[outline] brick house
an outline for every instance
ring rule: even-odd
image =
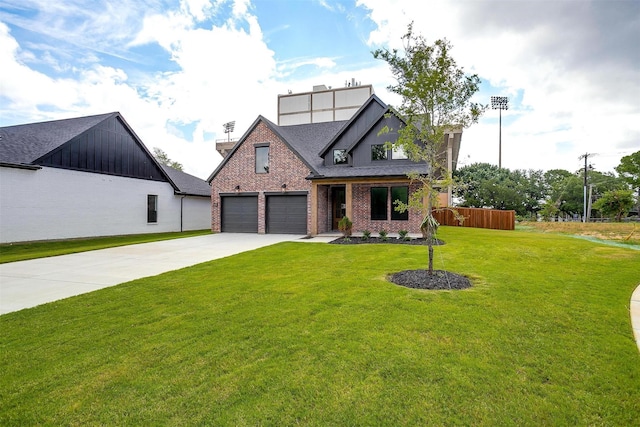
[[[412,171],[427,173],[427,165],[410,161],[401,151],[387,150],[384,145],[393,135],[377,135],[385,125],[396,130],[403,121],[393,114],[389,115],[390,108],[373,93],[348,120],[280,126],[260,115],[233,147],[208,179],[212,189],[212,231],[217,232],[290,233],[314,235],[337,230],[339,220],[346,215],[353,221],[353,231],[368,230],[377,234],[381,229],[393,234],[403,229],[419,234],[423,213],[411,211],[402,213],[395,211],[393,202],[398,199],[406,202],[408,197],[416,188],[406,175]],[[456,162],[460,145],[461,131],[446,135],[445,153],[448,167],[453,168]],[[445,206],[451,201],[450,191],[440,194]]]

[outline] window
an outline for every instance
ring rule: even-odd
[[[391,220],[408,220],[408,211],[400,212],[396,211],[397,204],[395,203],[397,199],[404,204],[408,204],[408,187],[391,187],[391,197],[392,205]]]
[[[147,195],[147,223],[157,223],[158,197],[157,195]]]
[[[371,187],[371,220],[387,220],[388,215],[389,189],[388,187]],[[404,186],[402,187],[391,187],[390,191],[391,195],[391,220],[408,220],[408,211],[400,213],[395,210],[396,205],[394,201],[398,200],[408,205],[408,187]]]
[[[392,159],[407,159],[408,157],[405,152],[403,147],[402,146],[398,146],[392,149]]]
[[[255,146],[255,173],[269,173],[269,145],[265,146]]]
[[[387,211],[388,187],[371,187],[371,220],[387,220]]]
[[[386,160],[387,158],[387,151],[384,145],[372,145],[371,148],[371,159],[372,161],[381,160]]]
[[[337,149],[333,150],[333,163],[334,165],[343,164],[347,164],[348,161],[347,156],[347,150],[343,149]]]

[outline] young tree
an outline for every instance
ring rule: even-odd
[[[404,48],[402,52],[385,48],[374,50],[373,56],[388,63],[396,81],[395,85],[390,85],[387,89],[401,96],[401,104],[394,107],[406,125],[396,130],[398,137],[391,145],[395,148],[402,148],[410,160],[425,163],[428,167],[428,174],[413,174],[409,177],[421,183],[420,189],[412,194],[407,205],[397,204],[396,209],[401,210],[412,208],[422,210],[424,217],[421,227],[428,243],[429,257],[429,273],[433,274],[433,251],[434,235],[438,224],[433,215],[433,208],[437,206],[438,187],[447,187],[451,181],[450,171],[440,163],[443,142],[446,133],[469,126],[477,121],[487,107],[471,101],[472,96],[479,90],[480,80],[476,74],[467,76],[450,55],[452,45],[445,39],[436,40],[432,46],[420,35],[413,33],[413,24],[409,24],[407,32],[402,38]],[[386,127],[382,132],[391,132]]]
[[[168,156],[166,152],[161,149],[157,147],[154,147],[153,150],[154,157],[162,164],[183,172],[183,165],[176,161],[171,160]]]

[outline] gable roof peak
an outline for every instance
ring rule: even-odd
[[[381,117],[382,117],[389,112],[396,114],[393,110],[376,95],[372,94],[369,98],[344,125],[322,149],[318,154],[320,157],[324,157],[326,154],[340,137],[356,122],[360,120],[364,115],[365,111],[371,108],[372,104],[378,104],[381,108],[381,112],[376,121]]]
[[[121,117],[119,112],[117,112],[71,118],[53,120],[0,127],[0,161],[17,164],[30,164],[45,154],[53,150],[80,134],[112,117]]]

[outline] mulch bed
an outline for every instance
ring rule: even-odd
[[[406,270],[388,275],[388,280],[393,283],[402,286],[415,289],[442,290],[459,290],[469,288],[473,286],[467,277],[454,273],[442,270],[433,270],[432,274],[429,274],[428,270]],[[408,240],[404,240],[396,238],[383,239],[379,237],[372,237],[365,239],[358,237],[353,237],[346,239],[342,237],[330,242],[332,244],[375,244],[379,243],[392,244],[419,245],[427,246],[427,240],[423,238],[417,238]],[[444,245],[444,242],[436,239],[433,245]]]
[[[388,280],[398,285],[416,289],[443,290],[460,290],[472,287],[471,283],[467,277],[450,272],[441,270],[433,270],[433,274],[430,276],[428,270],[407,270],[395,273],[388,276]]]

